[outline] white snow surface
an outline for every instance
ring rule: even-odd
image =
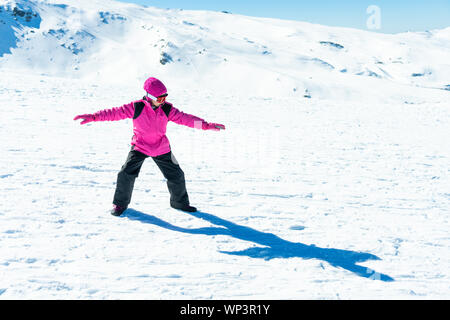
[[[450,145],[448,141],[450,130],[450,29],[391,35],[297,22],[204,11],[168,10],[109,1],[22,1],[0,0],[0,135],[2,150],[0,170],[0,299],[450,299]],[[168,134],[172,149],[184,171],[191,203],[200,210],[192,215],[171,209],[165,180],[151,159],[147,159],[136,182],[131,207],[119,218],[109,215],[117,175],[129,152],[133,121],[93,123],[81,127],[73,116],[121,105],[143,97],[143,81],[149,76],[159,77],[169,88],[169,101],[181,110],[227,126],[225,132],[202,131],[169,123]]]

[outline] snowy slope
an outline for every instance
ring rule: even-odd
[[[450,295],[450,245],[449,228],[450,196],[449,93],[450,29],[390,35],[290,21],[256,18],[218,12],[167,10],[108,1],[0,1],[0,139],[3,152],[0,161],[0,299],[448,299]],[[143,80],[150,75],[160,77],[169,87],[169,101],[182,110],[227,126],[223,132],[205,132],[169,123],[168,134],[174,152],[185,173],[191,202],[201,210],[192,215],[170,209],[166,183],[151,159],[146,162],[136,182],[131,209],[118,219],[109,215],[117,172],[126,158],[132,133],[132,121],[98,123],[81,126],[72,120],[75,115],[115,107],[141,97]]]
[[[45,1],[3,0],[2,19],[4,23],[2,32],[8,40],[2,47],[1,68],[23,69],[52,75],[88,78],[100,81],[133,81],[138,85],[150,72],[164,78],[170,77],[175,87],[212,87],[227,92],[242,93],[247,92],[269,96],[286,95],[300,97],[311,95],[322,98],[348,98],[354,96],[358,99],[371,93],[371,97],[394,95],[403,90],[403,85],[448,89],[450,38],[450,28],[420,33],[389,35],[343,28],[332,28],[308,23],[248,17],[218,12],[167,10],[109,1]],[[14,8],[32,13],[31,22],[11,20]],[[378,90],[378,83],[384,83],[382,95]],[[13,29],[16,39],[12,40]],[[7,49],[15,41],[16,45]]]

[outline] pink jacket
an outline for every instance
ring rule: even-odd
[[[166,135],[166,129],[168,121],[172,121],[178,124],[194,128],[202,129],[207,122],[200,118],[180,111],[167,102],[156,109],[152,108],[151,103],[145,99],[135,101],[120,107],[99,111],[94,114],[94,121],[116,121],[129,118],[133,118],[133,123],[134,133],[131,144],[134,145],[134,149],[152,157],[158,156],[170,152],[171,150],[169,141]],[[141,106],[142,111],[137,118],[134,119],[136,106]]]

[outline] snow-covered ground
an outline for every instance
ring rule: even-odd
[[[36,14],[10,32],[6,23],[0,29],[11,46],[17,40],[16,48],[0,45],[0,139],[3,153],[0,159],[0,299],[450,299],[450,146],[448,142],[450,111],[448,84],[450,29],[408,34],[388,35],[281,20],[251,18],[221,13],[154,9],[107,1],[64,1],[55,5],[19,0],[21,6],[30,5]],[[172,148],[186,175],[190,200],[200,211],[191,215],[171,209],[165,180],[151,159],[147,159],[137,180],[130,209],[119,219],[109,214],[117,174],[129,151],[132,128],[131,120],[80,125],[72,120],[75,115],[118,106],[140,98],[145,76],[159,76],[169,88],[169,101],[181,110],[227,126],[226,131],[210,132],[169,124],[168,133]],[[164,40],[147,55],[131,46],[160,40],[153,28],[164,34]],[[165,52],[173,61],[163,60]]]

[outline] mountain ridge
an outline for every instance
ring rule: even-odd
[[[389,35],[348,28],[323,26],[309,23],[267,18],[257,18],[220,12],[162,9],[109,0],[81,1],[2,0],[0,4],[0,30],[3,40],[0,49],[0,69],[19,70],[57,76],[116,82],[139,82],[150,73],[163,78],[170,78],[180,86],[211,87],[228,92],[250,92],[256,95],[296,95],[300,97],[345,98],[352,96],[360,99],[374,84],[395,91],[404,86],[448,90],[449,83],[446,74],[450,73],[449,57],[450,28],[432,31]]]

